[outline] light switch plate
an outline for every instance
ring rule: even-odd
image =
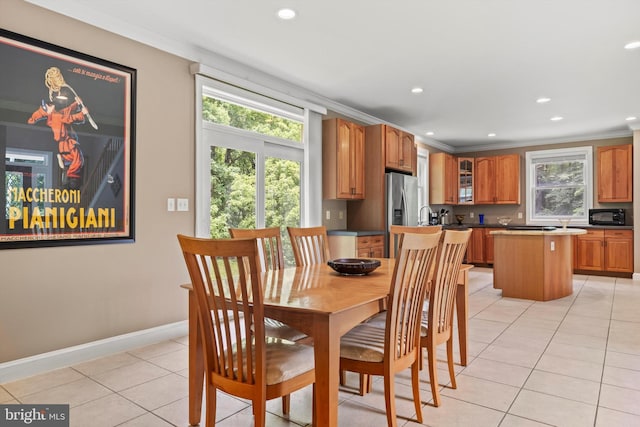
[[[173,198],[168,198],[167,201],[167,211],[171,212],[175,211],[175,199]]]
[[[177,210],[180,211],[188,211],[189,209],[189,200],[186,198],[178,198],[177,201]]]

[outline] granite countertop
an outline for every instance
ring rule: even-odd
[[[381,235],[385,234],[385,230],[327,230],[327,233],[330,237],[331,235],[344,236],[362,236]]]
[[[451,224],[443,226],[444,229],[469,228],[495,228],[506,229],[510,227],[527,227],[527,224],[518,224],[512,223],[507,226],[504,226],[500,224],[467,224],[463,223],[462,225],[455,224]],[[625,230],[633,230],[634,228],[632,225],[618,226],[592,225],[588,224],[586,225],[570,225],[566,228],[571,229],[602,229]],[[529,226],[533,228],[543,226]],[[559,229],[562,227],[558,226],[556,227]]]
[[[557,228],[553,230],[536,229],[524,230],[516,230],[506,228],[502,230],[494,230],[489,234],[496,235],[537,235],[550,236],[554,235],[559,236],[565,236],[585,234],[588,232],[584,229],[580,228]]]

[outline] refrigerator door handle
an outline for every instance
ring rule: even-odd
[[[405,189],[403,188],[401,191],[401,196],[402,216],[402,225],[407,225],[408,223],[408,211],[407,206]]]

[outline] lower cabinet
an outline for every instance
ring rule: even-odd
[[[489,233],[499,228],[494,228],[474,227],[469,241],[467,246],[466,261],[468,263],[483,264],[492,264],[494,251],[493,240],[493,236]]]
[[[371,235],[360,236],[352,235],[329,235],[328,239],[330,254],[331,258],[384,258],[384,234]]]
[[[576,270],[631,273],[633,272],[633,230],[587,229],[587,234],[576,236],[574,249],[575,255],[575,266]]]

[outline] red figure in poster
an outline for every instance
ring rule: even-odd
[[[73,128],[72,124],[82,124],[88,115],[88,111],[73,89],[66,84],[60,70],[55,67],[50,67],[45,74],[45,84],[49,90],[49,102],[43,101],[39,109],[34,112],[28,120],[30,125],[46,118],[46,123],[52,130],[54,139],[58,144],[58,162],[63,171],[63,187],[71,189],[78,189],[82,182],[81,170],[84,164],[84,160],[77,135]]]

